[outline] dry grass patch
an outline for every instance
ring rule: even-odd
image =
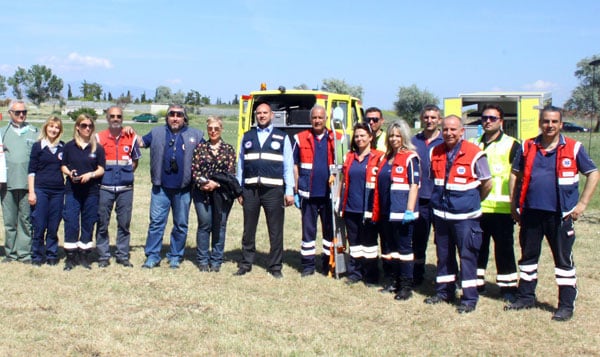
[[[220,273],[200,273],[193,264],[197,223],[192,207],[185,261],[179,270],[170,270],[166,264],[152,270],[142,270],[150,198],[148,154],[145,150],[137,177],[132,227],[132,259],[136,267],[130,270],[114,264],[104,270],[94,265],[90,272],[79,268],[64,273],[62,266],[38,268],[17,263],[0,265],[1,302],[0,356],[96,356],[265,355],[596,355],[600,355],[600,323],[597,316],[600,303],[600,266],[596,257],[600,247],[600,212],[590,212],[576,225],[577,239],[574,250],[579,280],[579,296],[574,320],[565,324],[549,321],[558,300],[550,251],[544,243],[538,288],[539,308],[521,312],[503,312],[504,303],[496,297],[497,288],[489,285],[490,296],[482,296],[474,313],[464,316],[456,314],[454,305],[428,306],[422,300],[433,292],[435,252],[431,242],[428,253],[427,283],[407,302],[395,302],[392,294],[383,294],[359,284],[350,287],[338,281],[318,275],[300,279],[300,214],[296,208],[286,209],[284,279],[274,280],[264,269],[268,244],[263,216],[257,235],[258,260],[252,272],[242,277],[233,277],[240,254],[242,227],[242,210],[236,203],[230,217],[225,251],[226,261]],[[496,269],[491,258],[486,281],[494,282]],[[110,242],[114,244],[115,224],[113,216]],[[146,133],[151,126],[141,125],[140,133]],[[168,244],[169,225],[164,243]],[[4,243],[1,229],[0,244]]]

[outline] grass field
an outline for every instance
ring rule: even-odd
[[[600,203],[596,194],[584,218],[576,224],[577,239],[574,251],[578,270],[579,296],[574,320],[567,323],[551,322],[550,317],[558,299],[550,253],[545,243],[539,270],[538,308],[522,312],[505,312],[496,287],[488,283],[489,296],[482,296],[475,312],[464,316],[457,314],[452,306],[427,306],[422,299],[432,294],[435,271],[435,253],[431,238],[428,252],[427,281],[408,302],[395,302],[393,296],[359,284],[348,287],[343,282],[322,276],[300,279],[300,214],[294,207],[286,209],[284,268],[284,279],[275,280],[264,271],[268,243],[263,216],[257,234],[257,262],[252,272],[242,277],[234,277],[242,233],[242,214],[240,206],[235,204],[230,217],[225,252],[226,261],[220,273],[200,273],[194,265],[196,221],[192,207],[185,261],[180,270],[172,270],[165,264],[154,270],[142,270],[150,198],[149,153],[145,150],[136,177],[135,200],[132,227],[132,258],[135,268],[127,269],[113,263],[108,269],[99,269],[95,264],[91,271],[80,268],[65,273],[61,266],[39,268],[18,263],[0,265],[1,302],[0,319],[4,325],[0,332],[0,356],[79,356],[282,355],[600,355],[600,323],[597,316],[600,303],[600,265],[596,257],[600,247]],[[235,119],[227,118],[225,136],[227,142],[235,143],[236,133]],[[595,133],[591,151],[596,163],[600,163],[600,143]],[[489,260],[487,282],[495,281],[493,258]],[[139,134],[146,134],[151,124],[134,124]],[[204,119],[195,118],[190,122],[194,127],[205,128]],[[64,141],[71,139],[72,124],[68,123]],[[574,135],[587,146],[588,135]],[[101,118],[98,123],[99,129],[106,128]],[[113,245],[115,228],[112,222],[111,233]],[[5,242],[3,229],[0,233],[0,243]],[[167,233],[163,247],[169,246]]]

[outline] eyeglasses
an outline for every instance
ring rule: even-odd
[[[211,132],[215,131],[213,132],[217,132],[221,130],[221,128],[219,127],[207,127],[207,131]]]
[[[110,114],[110,117],[111,119],[116,118],[121,119],[122,117],[122,115],[120,114]]]
[[[92,130],[94,127],[94,125],[93,124],[81,123],[80,122],[79,127],[82,129],[88,129]]]
[[[173,117],[183,118],[184,117],[184,113],[180,111],[169,111],[168,114],[168,116]]]
[[[9,112],[11,112],[16,116],[24,115],[25,117],[27,114],[27,110],[12,110]]]
[[[481,122],[485,122],[489,120],[489,121],[494,122],[498,121],[500,118],[496,116],[487,115],[483,115],[482,117],[481,115]]]
[[[369,117],[365,118],[365,119],[367,123],[368,123],[372,121],[375,123],[378,123],[380,119],[381,118],[375,117]]]

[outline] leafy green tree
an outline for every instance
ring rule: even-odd
[[[408,87],[400,87],[398,95],[398,101],[394,102],[396,114],[406,120],[409,125],[414,125],[415,121],[418,117],[423,107],[428,104],[432,104],[436,105],[439,103],[439,99],[432,93],[426,90],[421,90],[414,84]]]
[[[67,97],[69,100],[73,98],[71,86],[72,85],[68,84],[68,88]]]
[[[141,94],[140,101],[142,103],[146,103],[147,101],[145,91]]]
[[[95,83],[88,83],[88,82],[84,80],[80,88],[84,100],[91,101],[98,101],[101,99],[102,93],[102,87],[100,84],[93,82]]]
[[[26,88],[26,95],[36,106],[50,99],[60,99],[61,95],[60,94],[63,88],[63,81],[55,75],[52,72],[50,68],[43,65],[33,65],[27,72],[25,79],[24,85]]]
[[[108,92],[108,101],[112,102],[113,101],[113,97],[111,92]]]
[[[574,73],[575,77],[579,79],[580,83],[571,93],[571,97],[565,102],[564,109],[571,112],[576,115],[585,116],[596,118],[596,124],[594,130],[597,133],[600,129],[600,116],[597,115],[600,110],[600,64],[595,66],[590,65],[591,62],[600,59],[600,55],[595,55],[590,58],[584,58],[577,63],[577,68]]]
[[[6,77],[0,75],[0,96],[6,95],[5,94],[7,90],[6,81]]]
[[[234,98],[231,103],[233,105],[239,105],[239,99],[237,94],[235,94]]]
[[[23,87],[24,87],[27,75],[27,71],[22,67],[18,67],[13,76],[8,78],[7,83],[12,87],[13,95],[19,100],[23,99]]]
[[[190,105],[200,105],[201,95],[198,91],[194,90],[190,90],[185,96],[184,103]]]
[[[126,95],[122,93],[116,100],[116,104],[120,106],[123,106],[132,102],[132,100],[130,92],[128,91],[127,95]]]
[[[209,96],[202,96],[200,99],[200,105],[205,106],[206,106],[210,105],[211,101]]]
[[[92,108],[83,107],[71,112],[67,112],[67,117],[68,116],[74,121],[76,120],[78,116],[82,114],[86,114],[95,121],[96,120],[98,115],[97,116],[96,110]]]
[[[160,86],[156,88],[156,92],[154,94],[154,102],[157,103],[170,103],[172,100],[173,95],[171,92],[171,88],[164,86]]]
[[[179,90],[171,96],[171,103],[174,103],[181,104],[185,103],[185,94],[183,91]]]
[[[362,99],[363,94],[363,90],[362,86],[352,86],[347,83],[343,80],[331,78],[328,79],[324,79],[322,84],[321,89],[325,91],[342,94],[348,94],[357,98]]]

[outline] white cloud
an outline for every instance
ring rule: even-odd
[[[109,69],[113,67],[112,63],[107,59],[90,56],[83,56],[75,52],[73,52],[68,55],[67,60],[68,63],[77,64],[81,65],[85,67],[100,67]]]
[[[178,78],[174,78],[176,79],[169,79],[164,82],[166,82],[171,85],[177,85],[182,83],[182,80]]]
[[[548,81],[541,80],[537,80],[534,82],[523,85],[524,90],[545,91],[550,91],[559,87],[558,84]]]
[[[0,73],[6,73],[12,76],[14,74],[15,68],[14,66],[6,64],[0,64]]]
[[[69,71],[74,71],[89,68],[99,68],[110,69],[114,67],[110,60],[104,58],[82,55],[76,52],[71,52],[64,58],[52,55],[41,58],[41,61],[53,67]]]

